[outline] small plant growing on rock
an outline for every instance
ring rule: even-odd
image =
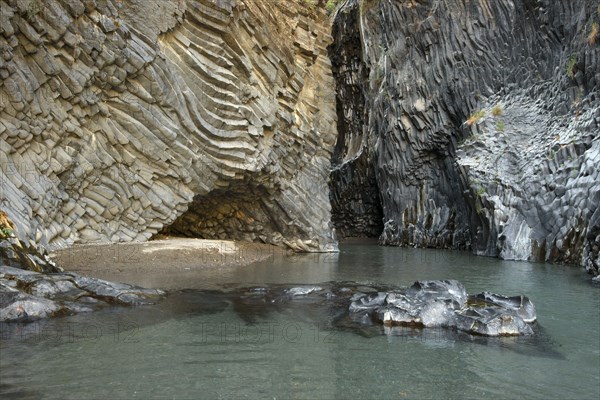
[[[10,228],[0,228],[0,239],[6,239],[14,236],[14,231]]]
[[[497,117],[501,116],[503,113],[503,109],[501,105],[499,104],[495,105],[491,110],[492,116]]]
[[[587,38],[588,44],[593,47],[596,43],[598,35],[600,32],[600,27],[598,23],[593,23],[592,26],[591,30]]]
[[[571,55],[568,61],[567,60],[566,70],[567,76],[572,79],[574,78],[575,72],[575,67],[577,63],[577,59],[575,54]]]
[[[0,240],[6,239],[14,236],[14,226],[10,220],[8,218],[7,214],[3,211],[0,210]]]
[[[478,110],[470,116],[466,122],[467,125],[472,126],[476,124],[478,122],[483,118],[485,117],[485,111],[481,110]]]
[[[504,132],[505,128],[505,122],[500,120],[500,121],[497,122],[496,127],[498,131],[503,132]]]
[[[328,0],[325,6],[328,13],[330,14],[334,12],[338,4],[338,0]]]
[[[26,14],[26,18],[29,22],[30,21],[41,11],[41,5],[39,0],[30,0],[27,4]]]

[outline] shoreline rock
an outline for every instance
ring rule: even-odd
[[[99,279],[91,278],[68,272],[60,273],[42,273],[0,265],[0,322],[29,321],[43,318],[95,311],[112,305],[133,306],[154,304],[167,294],[163,291],[156,289],[147,289],[132,285],[120,283],[115,283]]]

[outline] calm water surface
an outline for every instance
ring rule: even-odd
[[[191,279],[182,285],[193,289],[177,291],[157,306],[128,309],[117,308],[95,313],[21,325],[3,325],[0,343],[0,395],[4,398],[94,399],[213,398],[381,398],[600,399],[600,291],[579,268],[481,258],[466,253],[381,247],[361,244],[342,245],[340,255],[310,255],[299,257],[275,257],[260,264]],[[262,319],[250,321],[218,292],[240,286],[348,281],[405,286],[422,279],[459,279],[471,294],[486,290],[509,295],[527,294],[536,305],[542,333],[536,340],[459,338],[434,329],[399,335],[366,334],[331,328],[331,316],[296,306],[266,314]]]

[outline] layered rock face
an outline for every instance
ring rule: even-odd
[[[161,230],[200,237],[253,240],[286,245],[296,250],[331,251],[337,246],[331,227],[327,180],[337,130],[333,79],[326,49],[331,40],[326,12],[295,1],[239,0],[0,0],[0,124],[1,208],[8,213],[20,237],[55,249],[79,242],[146,240]]]
[[[370,214],[364,220],[375,219],[381,207],[384,226],[379,240],[384,244],[414,245],[426,247],[471,248],[478,254],[513,259],[543,260],[583,264],[591,271],[598,271],[600,182],[600,36],[598,32],[600,13],[597,2],[585,0],[567,2],[522,0],[420,1],[349,0],[336,12],[333,29],[335,46],[329,47],[338,91],[338,140],[334,162],[346,178],[331,180],[334,220],[342,233],[353,235],[364,232],[343,229],[350,224],[346,217],[360,211]],[[355,202],[345,202],[336,192],[366,193]]]

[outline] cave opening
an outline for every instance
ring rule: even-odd
[[[277,241],[272,231],[267,228],[273,223],[277,229],[277,219],[270,217],[269,206],[264,202],[268,195],[268,191],[260,186],[246,184],[222,189],[216,189],[204,195],[196,195],[186,211],[169,225],[164,227],[155,237],[162,235],[170,235],[205,239],[236,240],[254,242],[273,243]]]

